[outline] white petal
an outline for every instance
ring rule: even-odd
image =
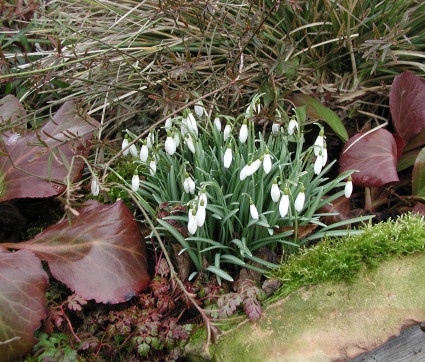
[[[328,157],[327,148],[324,148],[322,151],[322,167],[326,167],[325,166],[327,162]]]
[[[130,152],[133,157],[138,157],[138,152],[137,148],[135,144],[134,144],[130,146]]]
[[[122,143],[122,150],[126,148],[128,146],[129,142],[127,138],[124,138],[123,142]],[[127,148],[123,153],[124,156],[128,155],[128,154],[130,150]]]
[[[172,126],[172,120],[171,118],[167,118],[167,120],[165,122],[165,130],[167,130],[171,128]]]
[[[245,143],[248,137],[248,129],[247,124],[243,124],[240,130],[239,137],[239,139],[241,143]]]
[[[98,196],[100,189],[99,184],[96,178],[94,176],[91,181],[91,192],[93,196]]]
[[[188,116],[188,125],[190,130],[196,134],[197,137],[198,135],[198,129],[196,120],[193,114],[191,113],[189,113]]]
[[[190,177],[189,182],[189,192],[192,194],[194,194],[195,190],[195,183]]]
[[[223,134],[223,138],[225,142],[230,135],[231,131],[231,126],[227,124],[225,127]]]
[[[279,204],[279,212],[282,218],[284,218],[288,212],[289,206],[289,195],[287,195],[283,194]]]
[[[202,102],[197,102],[199,103],[195,104],[194,109],[195,113],[198,117],[202,117],[203,113],[204,115],[205,110],[202,104]]]
[[[323,138],[322,136],[318,136],[314,144],[314,153],[317,157],[318,156],[320,152],[323,148]]]
[[[197,225],[198,227],[202,227],[205,221],[206,217],[206,208],[201,206],[201,207],[198,208],[196,216]]]
[[[254,204],[251,204],[250,207],[250,212],[251,216],[253,219],[257,219],[257,221],[259,217],[257,208],[256,207]]]
[[[300,212],[303,209],[305,200],[305,193],[303,192],[299,192],[295,201],[295,207],[296,211]]]
[[[314,165],[314,173],[317,175],[319,175],[321,171],[323,165],[322,156],[319,154],[316,159]]]
[[[143,144],[145,145],[142,145],[140,153],[140,159],[142,162],[146,162],[148,158],[148,149],[147,145]]]
[[[192,153],[195,153],[195,148],[194,143],[191,136],[190,135],[187,135],[186,139],[185,137],[185,141],[188,147]]]
[[[271,170],[272,166],[272,162],[270,154],[266,153],[264,156],[263,163],[263,168],[265,173],[268,174]]]
[[[180,137],[178,132],[175,132],[173,138],[174,143],[175,145],[176,150],[177,148],[180,144]]]
[[[206,192],[201,192],[199,198],[199,204],[200,206],[202,200],[203,202],[203,206],[206,207],[208,202],[207,197],[205,193]]]
[[[240,179],[241,181],[245,179],[246,179],[247,175],[247,171],[249,166],[247,165],[245,165],[242,169],[240,173]]]
[[[346,183],[344,191],[345,195],[346,198],[350,198],[351,195],[353,190],[353,186],[352,181],[347,181],[347,183]]]
[[[132,185],[131,187],[133,192],[137,192],[137,191],[139,188],[139,176],[137,175],[133,175],[132,180]]]
[[[225,152],[223,161],[224,165],[225,168],[229,168],[232,162],[232,150],[231,148],[227,148],[226,152]]]
[[[184,191],[187,193],[191,192],[190,191],[190,185],[189,183],[191,179],[190,178],[189,176],[187,179],[186,177],[183,183]]]
[[[295,119],[291,119],[288,126],[288,134],[291,135],[294,133],[295,129],[298,129],[298,123]]]
[[[275,134],[279,133],[280,129],[280,124],[276,123],[273,123],[272,126],[272,133]]]
[[[279,186],[276,184],[274,182],[271,188],[271,196],[273,201],[275,202],[279,201],[280,195],[280,193]]]
[[[214,120],[214,124],[216,128],[220,133],[221,130],[221,122],[220,118],[216,117]]]
[[[147,146],[148,148],[152,148],[152,147],[154,143],[154,135],[150,132],[147,137],[146,142],[147,140]]]
[[[191,215],[189,216],[188,225],[188,230],[190,234],[194,235],[196,233],[197,227],[196,212],[194,216],[191,211],[190,213]],[[191,210],[192,212],[192,209]]]
[[[246,176],[250,176],[256,172],[258,170],[262,163],[260,159],[256,159],[255,161],[251,163],[251,164],[248,168],[246,172]]]
[[[155,160],[152,160],[149,165],[150,169],[150,173],[152,176],[155,175],[156,171],[156,164]]]
[[[175,142],[174,144],[174,140],[170,135],[169,137],[167,136],[165,143],[165,148],[166,152],[170,155],[173,155],[175,153],[176,149]]]

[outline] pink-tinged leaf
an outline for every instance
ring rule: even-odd
[[[0,100],[0,124],[4,125],[8,123],[12,123],[25,116],[26,114],[25,109],[16,97],[12,95],[9,95]]]
[[[222,318],[227,318],[231,316],[235,312],[237,308],[243,301],[243,296],[237,293],[229,293],[220,297],[218,301],[217,300],[217,305],[219,309],[219,316]]]
[[[24,250],[13,253],[7,252],[0,252],[0,361],[10,361],[15,360],[28,353],[32,350],[34,342],[33,335],[34,331],[41,326],[41,322],[46,316],[46,306],[45,293],[48,283],[48,277],[46,273],[43,269],[40,261],[31,251]]]
[[[425,197],[425,148],[423,148],[418,155],[415,162],[412,173],[412,187],[414,196]]]
[[[413,209],[412,208],[412,213],[417,213],[423,216],[425,216],[425,205],[421,203],[417,203]]]
[[[422,131],[425,125],[425,84],[414,73],[404,72],[402,74],[394,79],[391,89],[390,96],[390,108],[394,126],[397,132],[403,139],[406,145],[408,145],[410,141]]]
[[[257,299],[253,298],[246,298],[243,302],[244,309],[251,321],[255,321],[259,318],[260,318],[262,314],[262,310],[260,305]]]
[[[395,182],[399,181],[396,168],[397,162],[397,145],[391,133],[386,130],[381,128],[369,134],[359,133],[354,136],[345,144],[340,157],[340,173],[350,170],[359,170],[351,175],[354,184],[369,187],[381,186],[391,182]]]
[[[130,293],[136,293],[147,288],[150,279],[147,273],[147,265],[144,241],[141,235],[138,225],[130,211],[121,200],[112,205],[105,205],[92,200],[85,203],[83,207],[79,210],[80,216],[72,218],[72,226],[66,219],[48,228],[30,241],[14,244],[5,244],[9,247],[32,250],[41,260],[47,261],[52,275],[65,284],[77,294],[87,300],[94,299],[98,302],[109,303],[117,303],[126,301],[126,296]]]
[[[32,130],[20,130],[18,134],[10,130],[3,133],[1,137],[3,144],[0,155],[0,202],[16,198],[32,197],[33,198],[54,196],[62,192],[65,188],[64,180],[67,175],[74,156],[78,155],[87,156],[90,144],[91,132],[100,124],[90,117],[80,115],[72,102],[65,102],[52,119],[36,131]],[[71,181],[75,181],[84,165],[83,160],[79,157],[75,157],[70,175]]]
[[[397,134],[393,134],[394,139],[396,143],[397,149],[397,161],[401,158],[403,153],[403,149],[405,144],[402,137],[401,136]]]

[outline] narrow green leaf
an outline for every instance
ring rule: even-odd
[[[214,266],[211,265],[206,268],[206,270],[207,270],[228,281],[233,282],[234,280],[230,275],[221,269],[218,268]]]

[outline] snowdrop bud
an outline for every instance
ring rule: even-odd
[[[171,136],[171,133],[169,132],[168,131],[167,136],[165,143],[165,150],[169,155],[173,155],[174,154],[176,150],[176,146],[175,145],[174,140]]]
[[[180,137],[178,132],[174,132],[173,135],[173,140],[175,145],[176,151],[177,149],[177,148],[180,144]]]
[[[256,207],[253,203],[251,199],[250,204],[250,212],[252,219],[257,220],[258,220],[259,217],[257,208]]]
[[[261,165],[262,161],[260,159],[256,159],[256,160],[252,162],[246,172],[246,176],[250,176],[254,174],[257,171]]]
[[[296,211],[300,212],[303,209],[305,200],[305,190],[303,185],[302,185],[299,193],[295,201],[295,207]]]
[[[327,145],[325,141],[324,143],[322,153],[322,167],[324,167],[326,165],[328,157],[327,149]]]
[[[250,165],[250,163],[249,163],[243,167],[240,173],[240,179],[241,181],[245,179],[246,179],[247,175],[247,172]]]
[[[196,210],[194,209],[190,209],[189,213],[188,224],[188,229],[189,233],[193,235],[195,234],[197,229],[197,225]]]
[[[224,141],[226,141],[229,136],[230,136],[231,130],[231,126],[228,124],[227,123],[224,129],[223,136]]]
[[[154,158],[152,158],[149,164],[150,172],[151,176],[154,176],[156,172],[156,162]]]
[[[152,132],[150,132],[147,137],[146,142],[148,148],[152,148],[152,147],[154,143],[154,136]]]
[[[353,190],[352,178],[353,177],[349,176],[348,180],[345,186],[345,196],[346,198],[350,198],[351,195]]]
[[[216,117],[214,120],[214,125],[219,133],[221,130],[221,121],[219,117]]]
[[[194,107],[194,111],[195,113],[198,117],[202,117],[205,112],[202,101],[198,101],[195,105]]]
[[[139,176],[137,172],[136,170],[132,178],[132,183],[131,188],[133,192],[137,192],[139,188]]]
[[[253,110],[258,114],[261,112],[261,106],[260,99],[256,99],[258,100],[255,102]]]
[[[129,143],[128,139],[128,135],[125,135],[125,137],[122,143],[122,150],[123,150],[127,147]],[[123,153],[124,156],[127,156],[130,151],[130,150],[128,147]]]
[[[142,162],[146,162],[148,158],[148,150],[147,143],[148,142],[144,141],[142,146],[141,148],[140,155],[140,159]]]
[[[248,129],[247,122],[248,121],[244,120],[243,125],[241,127],[239,135],[239,139],[241,143],[245,143],[248,137]]]
[[[202,227],[205,221],[206,217],[206,207],[204,204],[204,200],[201,200],[197,212],[196,217],[197,225],[198,227]]]
[[[225,168],[229,168],[232,162],[232,148],[230,143],[224,155],[223,161],[224,165]]]
[[[320,151],[323,149],[324,141],[324,131],[322,128],[319,133],[319,135],[316,139],[315,143],[314,144],[314,152],[316,156],[318,156]]]
[[[97,177],[92,177],[91,184],[91,192],[93,196],[98,196],[100,189],[99,183],[98,182],[96,178]]]
[[[287,215],[289,208],[289,191],[287,187],[285,187],[282,197],[279,204],[279,212],[282,218],[283,218]]]
[[[133,157],[138,157],[138,152],[137,148],[135,144],[132,144],[130,147],[130,152]]]
[[[277,179],[275,178],[272,185],[271,190],[271,196],[273,201],[276,202],[279,200],[280,196],[280,192],[279,187],[277,183]]]
[[[198,129],[196,120],[194,116],[190,111],[187,118],[187,119],[189,130],[195,133],[196,136],[198,136]]]
[[[272,162],[271,157],[269,153],[269,151],[266,147],[266,149],[263,160],[263,169],[266,174],[268,174],[271,170],[272,166]]]
[[[299,125],[298,127],[298,123],[295,118],[292,118],[289,123],[288,128],[288,134],[291,135],[294,133],[295,129],[297,129],[298,131]]]
[[[314,165],[314,173],[317,175],[319,175],[321,171],[323,166],[322,152],[321,150],[319,154],[316,158]]]
[[[195,153],[195,148],[193,140],[190,134],[186,134],[185,142],[192,153]]]
[[[164,126],[166,131],[168,131],[172,126],[172,120],[171,118],[167,118],[165,122],[165,126]]]
[[[273,123],[272,126],[272,133],[275,134],[279,133],[280,129],[280,124],[276,123]]]

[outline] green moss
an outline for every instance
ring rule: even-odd
[[[266,302],[269,303],[280,299],[302,286],[337,280],[354,281],[360,271],[367,268],[374,268],[382,261],[387,260],[392,256],[404,254],[411,254],[425,249],[425,223],[423,217],[416,216],[411,214],[407,214],[395,220],[377,224],[373,226],[369,224],[363,228],[364,232],[358,235],[338,238],[326,238],[314,247],[301,250],[296,254],[289,258],[287,262],[279,267],[268,272],[268,277],[277,278],[283,281],[283,286]]]

